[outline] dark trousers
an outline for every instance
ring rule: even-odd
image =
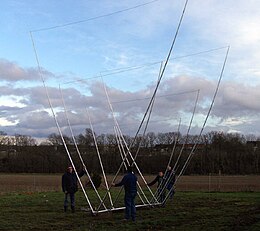
[[[75,207],[75,193],[65,193],[64,206],[65,207],[67,207],[69,203],[68,198],[69,197],[70,197],[70,201],[71,207]]]
[[[169,198],[172,199],[174,195],[175,191],[174,190],[172,182],[171,184],[170,182],[167,186],[167,190],[168,190],[170,194],[169,193]]]
[[[127,192],[126,191],[124,200],[125,204],[125,219],[129,220],[131,216],[131,218],[134,222],[135,221],[136,213],[135,200],[134,202],[136,195],[136,193],[131,193]]]
[[[159,185],[158,189],[156,190],[158,190],[157,193],[157,198],[158,202],[163,203],[164,200],[166,196],[166,192],[165,187],[164,189],[162,185]]]

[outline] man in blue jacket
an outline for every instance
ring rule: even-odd
[[[68,196],[70,197],[71,209],[72,212],[75,212],[75,194],[78,190],[78,186],[77,182],[78,182],[76,174],[73,170],[72,166],[70,166],[66,169],[68,170],[63,174],[62,179],[62,189],[65,194],[64,205],[64,212],[66,212],[68,207]],[[85,172],[83,170],[78,174],[79,178],[83,176]]]
[[[132,221],[135,221],[136,217],[135,196],[136,198],[137,192],[137,178],[134,174],[131,166],[128,166],[127,171],[127,173],[120,182],[116,184],[112,182],[112,186],[118,187],[120,186],[124,186],[125,194],[124,200],[125,206],[125,220],[129,220],[131,216]]]

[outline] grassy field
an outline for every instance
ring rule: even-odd
[[[80,210],[86,204],[81,191],[76,194],[76,213],[69,212],[63,213],[63,193],[59,192],[39,192],[29,193],[24,193],[3,193],[0,198],[0,230],[24,230],[107,230],[119,231],[126,230],[190,230],[194,231],[199,230],[250,230],[255,231],[260,230],[260,192],[246,192],[226,193],[220,192],[216,193],[198,192],[177,192],[173,200],[169,201],[164,208],[160,207],[151,209],[138,209],[137,214],[137,222],[123,222],[123,211],[103,214],[93,217],[87,212]]]
[[[64,195],[61,191],[61,174],[55,175],[31,174],[0,174],[0,230],[94,230],[111,230],[115,231],[130,230],[189,230],[195,231],[198,230],[250,230],[255,231],[260,230],[260,176],[184,176],[178,181],[176,193],[174,199],[169,201],[165,207],[138,209],[136,222],[123,222],[123,211],[100,214],[98,216],[92,217],[90,213],[82,210],[82,208],[86,208],[87,204],[82,192],[80,190],[76,195],[76,213],[69,212],[65,214],[63,211],[63,199]],[[86,189],[91,198],[93,192],[91,189]],[[155,176],[144,176],[149,181]],[[82,179],[83,183],[87,181],[85,175]],[[112,176],[108,176],[108,181],[111,182]],[[123,202],[122,193],[119,202]]]

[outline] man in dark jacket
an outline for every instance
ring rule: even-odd
[[[67,169],[67,171],[63,174],[62,179],[62,189],[65,194],[64,205],[64,212],[66,212],[68,207],[69,202],[68,201],[68,195],[70,198],[71,208],[72,212],[75,212],[75,193],[77,192],[78,188],[77,182],[77,178],[76,174],[71,166],[70,165]],[[77,175],[80,177],[81,177],[84,175],[84,171],[83,170]]]
[[[172,199],[175,193],[175,191],[174,186],[176,178],[175,173],[171,167],[172,166],[168,166],[167,169],[166,173],[165,174],[165,181],[167,182],[167,186],[166,187],[169,192],[169,196],[171,200]]]
[[[120,186],[124,186],[125,194],[124,200],[125,206],[125,220],[129,220],[131,216],[133,222],[134,220],[135,222],[136,216],[135,198],[137,194],[137,178],[134,174],[131,166],[128,166],[127,171],[127,173],[120,182],[116,184],[112,182],[112,186],[118,187]]]
[[[148,183],[148,186],[151,186],[157,183],[158,181],[157,188],[157,194],[159,197],[159,202],[163,202],[165,198],[164,180],[164,175],[162,171],[159,171],[158,174],[152,182]]]

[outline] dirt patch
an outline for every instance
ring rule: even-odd
[[[260,192],[260,176],[230,176],[220,175],[215,176],[210,175],[206,176],[182,176],[178,181],[176,185],[176,191],[201,191],[212,192],[216,191],[225,192],[232,192],[245,191]],[[38,192],[43,191],[61,191],[61,178],[62,174],[0,174],[0,192],[32,191]],[[153,175],[145,175],[146,182],[149,182],[153,180],[155,176]],[[108,174],[107,179],[109,184],[112,182],[113,176]],[[88,180],[86,176],[84,176],[81,179],[84,186]],[[144,183],[139,176],[139,181],[141,186],[144,186]],[[123,177],[119,175],[116,181],[118,181]],[[100,186],[104,188],[104,185]],[[154,190],[157,185],[154,186]],[[102,182],[104,183],[104,179]]]

